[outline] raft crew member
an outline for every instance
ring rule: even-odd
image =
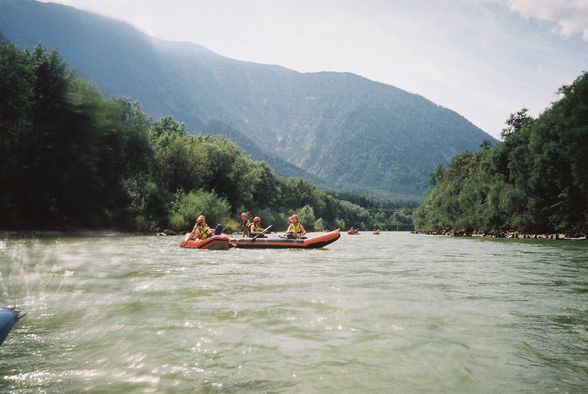
[[[215,228],[215,230],[213,230],[207,225],[205,221],[206,219],[204,215],[199,215],[196,220],[196,224],[193,228],[190,239],[205,239],[214,235],[220,235],[222,231],[222,227],[219,223]]]
[[[297,214],[293,214],[289,219],[290,224],[287,230],[286,234],[288,239],[297,239],[303,237],[306,233],[306,231],[301,223],[299,223],[299,219]]]
[[[242,223],[241,230],[243,234],[244,237],[251,237],[250,227],[252,223],[249,221],[247,213],[242,213],[240,217],[241,217]]]
[[[249,229],[250,236],[259,238],[263,238],[266,236],[262,233],[264,229],[261,226],[261,218],[257,215],[253,220],[253,221],[252,225],[251,223]]]

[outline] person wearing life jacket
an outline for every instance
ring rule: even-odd
[[[302,237],[306,234],[306,231],[303,226],[299,221],[298,215],[294,213],[289,219],[290,224],[286,232],[287,238],[290,239],[298,239]]]
[[[191,234],[190,239],[205,239],[212,236],[221,234],[222,230],[222,225],[218,224],[213,231],[206,223],[206,219],[204,215],[199,215],[196,219],[196,223],[194,227]]]
[[[242,223],[241,230],[243,234],[244,237],[251,237],[250,229],[251,223],[248,217],[247,213],[242,213],[240,217],[241,217]]]
[[[264,230],[261,225],[261,218],[258,216],[256,216],[251,224],[249,228],[249,232],[251,237],[264,238],[265,236],[262,232]]]

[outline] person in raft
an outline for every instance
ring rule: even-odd
[[[248,218],[248,217],[247,213],[242,213],[240,217],[241,217],[242,223],[241,230],[243,234],[244,237],[251,237],[250,228],[251,224],[252,224]]]
[[[199,215],[196,219],[196,223],[191,233],[190,239],[205,239],[214,235],[220,235],[222,231],[222,226],[218,223],[213,231],[206,223],[206,219],[204,215]]]
[[[306,233],[306,231],[303,226],[299,221],[298,215],[294,214],[289,218],[289,222],[290,224],[286,232],[287,238],[290,239],[298,239],[303,237]]]
[[[264,229],[261,226],[261,218],[258,216],[256,216],[251,224],[249,228],[249,232],[251,237],[263,238],[266,236],[262,233]]]

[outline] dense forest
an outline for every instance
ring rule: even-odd
[[[306,180],[278,177],[264,161],[255,161],[223,136],[190,136],[186,127],[169,116],[154,121],[142,112],[139,104],[124,98],[106,98],[90,83],[77,77],[70,66],[54,51],[48,51],[39,46],[31,52],[17,48],[14,44],[1,40],[0,47],[0,191],[0,227],[6,229],[59,229],[106,228],[127,231],[153,232],[168,228],[179,232],[190,228],[198,214],[205,213],[209,223],[221,223],[231,230],[238,229],[239,212],[245,211],[262,217],[265,225],[273,224],[275,230],[286,228],[286,217],[296,211],[308,229],[343,228],[351,225],[362,228],[394,229],[396,225],[409,223],[413,207],[365,200],[367,207],[328,194]]]
[[[588,231],[588,73],[584,73],[568,86],[563,86],[559,91],[560,98],[535,120],[524,109],[510,116],[502,133],[503,143],[496,146],[484,142],[478,152],[461,154],[454,157],[447,168],[440,165],[431,177],[434,188],[414,214],[415,225],[419,231],[500,234],[515,232],[540,234],[553,233],[565,233],[569,235],[585,235]]]

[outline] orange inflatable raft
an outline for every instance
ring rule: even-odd
[[[185,238],[180,242],[180,247],[189,248],[199,249],[218,250],[225,250],[229,249],[232,245],[231,244],[234,240],[230,237],[224,234],[216,235],[210,237],[205,239],[190,239],[191,233],[186,233]]]

